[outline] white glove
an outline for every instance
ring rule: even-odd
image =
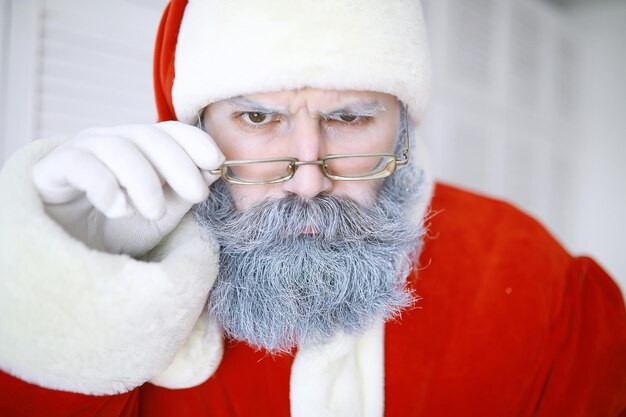
[[[45,205],[46,212],[69,233],[92,248],[111,253],[141,256],[157,245],[165,235],[172,231],[194,204],[206,200],[209,192],[208,186],[219,177],[205,171],[218,168],[225,158],[211,138],[200,129],[178,122],[165,122],[153,125],[131,125],[108,128],[87,129],[40,160],[33,168],[33,181]]]

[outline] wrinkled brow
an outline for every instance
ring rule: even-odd
[[[344,114],[371,117],[387,110],[383,105],[377,102],[361,102],[357,101],[346,105],[340,108],[328,111],[319,112],[319,116],[323,118],[332,118]],[[274,107],[259,103],[244,96],[238,96],[226,100],[227,103],[233,107],[243,108],[250,112],[270,113],[283,115],[287,115],[286,109]]]
[[[254,101],[246,97],[242,96],[238,96],[226,100],[227,103],[233,107],[244,108],[246,111],[263,113],[267,113],[286,114],[285,109],[280,109],[275,107],[271,107]]]
[[[326,112],[320,112],[320,116],[323,118],[330,118],[337,117],[340,115],[346,115],[346,114],[364,117],[372,117],[382,112],[387,111],[385,107],[377,102],[368,103],[364,102],[356,102],[347,105],[343,107],[332,111]]]

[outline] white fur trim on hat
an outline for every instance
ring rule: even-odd
[[[422,9],[419,0],[315,0],[240,0],[236,1],[204,0],[189,0],[179,31],[175,60],[175,76],[172,94],[175,110],[179,120],[188,123],[196,123],[198,111],[213,102],[239,95],[311,87],[325,89],[377,91],[392,94],[408,105],[413,121],[421,119],[430,95],[430,60]]]

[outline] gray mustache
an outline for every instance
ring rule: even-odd
[[[384,184],[372,205],[360,205],[349,198],[325,195],[306,200],[292,194],[279,199],[269,199],[243,211],[236,209],[226,184],[215,182],[209,199],[194,208],[194,214],[202,229],[215,237],[220,245],[220,270],[209,300],[209,312],[222,327],[227,336],[270,351],[288,351],[294,346],[323,344],[339,331],[350,334],[367,330],[378,319],[388,319],[414,302],[414,295],[405,290],[405,280],[410,268],[412,256],[418,252],[423,231],[420,219],[407,219],[407,204],[395,193],[406,192],[390,182]],[[316,228],[316,234],[301,233],[308,227]]]
[[[396,222],[405,216],[400,207],[386,206],[375,203],[369,206],[362,206],[348,198],[322,194],[310,199],[304,199],[296,195],[291,195],[278,199],[266,200],[244,211],[237,211],[231,201],[226,209],[224,205],[217,207],[209,202],[194,208],[195,217],[201,225],[210,226],[217,239],[233,243],[229,237],[236,233],[237,237],[235,247],[240,251],[252,250],[272,242],[289,242],[299,240],[311,240],[322,241],[330,244],[342,242],[359,242],[366,241],[384,243],[404,238],[409,239],[415,235],[409,226],[405,233],[397,228]],[[217,200],[227,198],[228,191],[223,189],[226,185],[222,184],[212,192],[221,195]],[[311,229],[316,233],[305,233]]]

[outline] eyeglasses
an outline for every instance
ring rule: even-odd
[[[282,183],[293,178],[298,167],[305,165],[318,165],[321,169],[324,176],[335,181],[356,181],[373,180],[385,178],[393,174],[398,166],[403,166],[407,164],[410,157],[408,119],[408,106],[405,106],[405,120],[402,156],[400,157],[392,153],[331,154],[326,156],[321,159],[312,161],[301,161],[297,158],[289,157],[268,158],[244,160],[227,160],[217,169],[209,171],[212,175],[220,175],[227,183],[243,185],[254,185]]]

